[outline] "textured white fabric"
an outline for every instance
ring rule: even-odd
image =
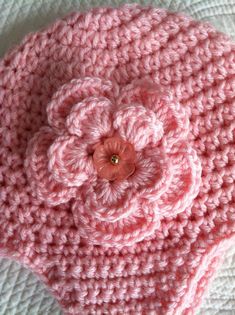
[[[1,40],[0,51],[0,57],[13,45],[17,43],[22,39],[24,35],[45,26],[59,17],[71,11],[88,9],[95,6],[106,5],[118,5],[126,1],[108,0],[16,0],[0,0],[0,36]],[[16,263],[4,258],[0,259],[0,315],[62,315],[58,305],[41,282],[28,270]],[[177,11],[182,11],[191,15],[196,19],[211,21],[215,25],[217,29],[229,34],[235,39],[235,0],[158,0],[152,1],[144,0],[138,2],[142,4],[150,4],[156,6],[165,7]],[[223,265],[218,272],[210,287],[210,289],[198,314],[203,315],[235,315],[235,248],[229,251]]]

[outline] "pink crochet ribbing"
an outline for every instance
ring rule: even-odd
[[[21,45],[9,53],[0,63],[0,253],[27,265],[45,282],[67,315],[112,314],[127,314],[185,315],[193,314],[224,252],[234,239],[235,225],[235,192],[234,188],[235,172],[235,47],[225,35],[219,33],[210,25],[195,21],[188,17],[161,9],[136,5],[125,5],[118,8],[98,8],[86,13],[73,13],[45,30],[28,36]]]

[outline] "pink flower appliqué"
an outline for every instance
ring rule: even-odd
[[[146,81],[135,81],[117,91],[109,81],[98,78],[85,77],[80,79],[75,79],[61,87],[53,96],[47,107],[48,125],[41,128],[29,142],[25,162],[25,168],[32,191],[36,198],[51,206],[57,206],[68,202],[77,228],[81,236],[91,243],[104,246],[119,246],[130,245],[152,235],[159,226],[162,218],[171,217],[191,207],[193,199],[198,195],[201,175],[201,165],[196,153],[188,141],[189,121],[185,112],[169,92],[164,91],[153,83]]]

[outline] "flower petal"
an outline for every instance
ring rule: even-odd
[[[138,80],[133,81],[132,83],[124,87],[120,93],[120,96],[117,102],[118,105],[125,104],[130,104],[137,103],[141,104],[145,107],[152,111],[156,114],[156,119],[162,123],[163,133],[164,134],[163,139],[166,147],[170,150],[173,145],[177,142],[183,139],[186,139],[189,131],[189,120],[185,110],[174,98],[170,90],[165,87],[159,85],[150,80]]]
[[[171,161],[167,157],[164,151],[164,148],[148,148],[140,152],[136,156],[135,171],[127,180],[131,188],[136,190],[138,195],[145,200],[149,200],[152,202],[156,202],[165,191],[167,191],[171,183],[174,172],[173,164],[172,166]]]
[[[82,237],[86,238],[88,242],[93,244],[105,246],[107,247],[112,246],[129,246],[135,243],[140,241],[149,236],[158,228],[160,223],[159,218],[156,214],[153,206],[148,204],[139,205],[134,213],[127,218],[119,220],[115,222],[107,222],[101,221],[92,215],[90,211],[88,211],[80,201],[76,201],[73,205],[72,210],[74,218],[75,223],[79,232]]]
[[[178,148],[168,157],[175,166],[175,171],[173,179],[169,188],[161,197],[158,202],[160,214],[166,217],[169,217],[178,213],[183,212],[186,208],[191,206],[192,202],[198,194],[201,181],[201,166],[200,161],[194,149],[190,148],[185,145],[183,145],[180,149]]]
[[[64,85],[54,94],[50,103],[48,104],[47,109],[48,121],[51,127],[58,133],[62,133],[65,129],[65,120],[71,109],[74,104],[81,102],[85,98],[91,96],[96,97],[101,96],[105,96],[110,91],[112,86],[110,81],[104,80],[98,78],[84,77],[86,78],[74,79]]]
[[[61,183],[65,186],[74,186],[79,187],[87,180],[89,176],[91,177],[95,172],[93,165],[92,157],[93,156],[89,155],[87,145],[81,141],[78,137],[69,135],[64,135],[58,137],[49,148],[48,153],[49,162],[48,167],[51,173],[55,180]]]
[[[110,182],[104,179],[98,179],[93,188],[96,194],[96,202],[102,203],[108,207],[110,206],[111,207],[115,204],[120,204],[125,197],[126,190],[128,189],[128,182],[126,181],[116,181]],[[117,211],[115,214],[117,215]],[[92,189],[91,192],[93,191]]]
[[[138,200],[135,196],[135,190],[131,189],[128,182],[126,180],[122,181],[109,181],[105,179],[98,178],[96,182],[90,183],[85,184],[83,191],[84,191],[84,195],[81,197],[83,202],[86,206],[87,210],[91,212],[93,216],[102,221],[106,221],[113,222],[128,216],[135,211],[137,206]]]
[[[163,95],[162,100],[158,107],[156,111],[156,115],[158,119],[162,122],[164,131],[163,143],[168,152],[170,152],[172,147],[178,142],[181,142],[182,140],[186,140],[189,132],[189,120],[185,110],[177,101],[172,99],[171,95]]]
[[[72,107],[71,111],[66,120],[66,125],[68,130],[70,134],[76,135],[80,137],[86,135],[86,141],[88,138],[90,143],[94,143],[105,137],[111,136],[113,132],[112,127],[112,103],[107,98],[103,97],[86,97],[83,101],[76,104]]]
[[[56,136],[50,127],[42,127],[39,132],[35,134],[31,141],[29,143],[28,148],[26,153],[25,168],[28,177],[30,181],[31,186],[38,199],[45,202],[50,205],[58,205],[69,201],[76,193],[76,189],[67,187],[56,181],[53,177],[48,168],[48,160],[47,151],[49,147],[54,140]]]
[[[150,144],[155,145],[159,142],[163,135],[163,129],[161,121],[157,119],[156,115],[153,111],[148,109],[141,105],[137,104],[131,104],[133,105],[124,106],[123,105],[121,109],[114,113],[114,120],[113,125],[119,134],[124,140],[129,142],[133,144],[136,150],[138,151]]]

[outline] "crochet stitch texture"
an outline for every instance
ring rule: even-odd
[[[86,13],[74,13],[55,23],[46,30],[30,35],[0,62],[0,252],[25,264],[40,276],[58,300],[66,314],[192,314],[199,303],[206,286],[220,260],[222,254],[233,240],[235,227],[234,203],[235,151],[234,141],[235,87],[235,47],[225,35],[219,33],[210,25],[194,21],[188,17],[161,9],[136,5],[125,5],[119,8],[98,8]],[[108,165],[108,171],[97,171],[96,165],[107,167],[105,157],[107,148],[115,148],[123,160],[120,179],[114,166]],[[128,147],[131,153],[128,161],[122,151]],[[106,178],[109,171],[114,172],[114,181]]]
[[[201,178],[201,166],[195,150],[190,147],[186,140],[189,129],[189,122],[186,114],[179,104],[174,104],[174,99],[160,91],[157,86],[144,82],[133,82],[119,91],[116,99],[111,91],[112,84],[108,81],[103,81],[98,78],[85,78],[74,80],[64,85],[55,93],[47,107],[48,120],[51,127],[42,127],[29,142],[26,157],[25,167],[29,182],[37,198],[51,206],[60,205],[68,202],[73,199],[71,208],[73,213],[73,217],[81,236],[86,238],[88,243],[110,246],[119,246],[130,245],[152,234],[158,228],[161,218],[171,217],[191,206],[193,199],[198,195]],[[105,150],[111,151],[108,155],[117,154],[124,158],[123,167],[127,172],[127,176],[115,165],[111,165],[107,157],[107,164]],[[100,172],[96,172],[96,163],[102,168]],[[118,169],[122,176],[119,178]],[[126,160],[124,155],[126,150]]]

